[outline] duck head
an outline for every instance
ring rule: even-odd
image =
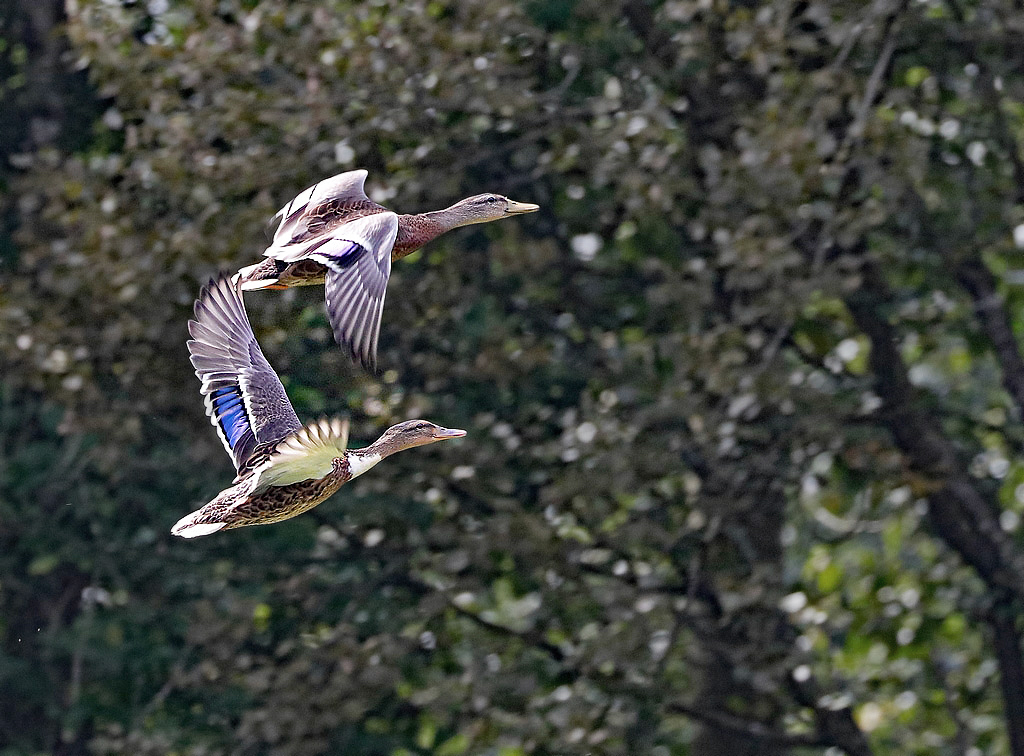
[[[386,430],[373,446],[379,447],[389,453],[450,439],[459,438],[466,435],[466,430],[445,428],[424,420],[410,420],[395,425]]]
[[[530,203],[518,202],[498,194],[486,193],[466,198],[440,212],[446,216],[446,225],[453,228],[473,224],[488,222],[515,215],[519,215],[537,211],[540,206]]]

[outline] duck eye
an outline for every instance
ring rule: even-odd
[[[487,202],[491,203],[498,202],[500,198],[492,196],[487,198]]]

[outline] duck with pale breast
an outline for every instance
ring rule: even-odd
[[[336,175],[306,189],[277,213],[271,223],[278,223],[271,246],[263,253],[267,260],[241,269],[237,277],[243,290],[278,289],[324,283],[328,318],[337,341],[368,369],[374,369],[383,303],[392,262],[402,258],[451,229],[537,211],[539,205],[517,202],[496,194],[484,194],[468,197],[443,210],[402,216],[370,200],[363,190],[368,171],[356,170]]]
[[[195,319],[189,322],[188,352],[201,384],[207,412],[235,466],[237,475],[231,485],[203,507],[179,520],[171,533],[188,538],[207,535],[220,530],[281,521],[303,513],[330,497],[343,485],[398,451],[465,435],[465,431],[444,428],[424,420],[410,420],[391,427],[366,449],[347,448],[348,424],[344,419],[324,420],[302,426],[277,375],[263,355],[250,326],[237,283],[224,276],[205,285],[195,306]]]

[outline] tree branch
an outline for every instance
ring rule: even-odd
[[[460,606],[450,598],[446,596],[448,606],[457,614],[471,621],[481,627],[493,633],[507,637],[516,638],[522,641],[527,645],[534,647],[544,652],[557,662],[565,662],[567,658],[566,654],[556,645],[546,640],[540,632],[532,630],[520,631],[498,623],[492,622],[475,613]]]
[[[882,314],[888,299],[885,284],[874,262],[865,257],[863,267],[863,283],[860,289],[846,297],[846,303],[856,324],[871,342],[869,363],[875,378],[877,391],[884,403],[883,418],[897,445],[915,468],[934,480],[937,489],[929,496],[929,517],[940,536],[968,563],[974,567],[989,586],[1007,591],[1024,600],[1024,557],[1000,527],[996,510],[977,490],[960,460],[953,445],[944,435],[934,419],[916,406],[915,392],[907,376],[907,368],[897,347],[897,334]]]
[[[1021,634],[1017,627],[1016,620],[1017,613],[1013,605],[1011,596],[1005,594],[997,598],[990,610],[987,619],[993,632],[994,650],[1000,668],[1000,680],[1004,701],[1004,711],[1012,755],[1017,756],[1024,756],[1024,665],[1021,654]]]
[[[748,738],[763,743],[786,748],[840,746],[819,732],[805,733],[788,733],[772,729],[759,722],[724,712],[713,711],[677,702],[671,702],[665,706],[667,711],[685,715],[717,730],[721,730],[733,735]]]
[[[835,708],[821,705],[821,693],[813,677],[799,682],[794,675],[788,675],[787,680],[789,687],[798,703],[812,710],[815,718],[817,734],[828,744],[841,748],[851,756],[871,756],[872,750],[866,736],[854,720],[852,710],[849,705]]]
[[[1024,418],[1024,363],[1018,343],[1013,333],[1011,320],[1003,299],[998,290],[996,278],[978,255],[975,254],[956,265],[955,274],[958,282],[971,296],[981,326],[991,344],[1001,368],[1003,385],[1016,405],[1018,416]]]
[[[1013,169],[1015,190],[1014,201],[1019,204],[1024,202],[1024,166],[1017,141],[1009,127],[1001,107],[1001,98],[995,84],[995,76],[984,62],[984,57],[978,54],[979,78],[987,108],[991,112],[995,127],[996,137],[1007,153]]]
[[[1011,318],[998,287],[997,278],[986,265],[973,238],[952,239],[932,226],[925,200],[916,190],[908,189],[905,199],[921,219],[919,238],[923,244],[937,251],[951,268],[956,281],[970,296],[982,330],[991,344],[1001,370],[1003,386],[1015,404],[1019,418],[1024,418],[1024,359],[1013,331]]]
[[[898,27],[897,20],[909,4],[909,0],[901,0],[897,8],[888,15],[884,23],[883,45],[866,85],[864,94],[853,120],[847,130],[842,147],[838,152],[838,160],[845,160],[851,150],[862,138],[869,111],[879,94],[882,82],[889,70],[895,50]]]

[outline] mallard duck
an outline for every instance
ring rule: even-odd
[[[276,214],[270,224],[277,224],[271,246],[263,253],[267,260],[241,269],[237,275],[243,290],[276,289],[324,283],[328,315],[336,340],[369,370],[375,370],[377,345],[384,298],[392,264],[450,229],[537,211],[537,204],[516,202],[498,194],[480,194],[462,200],[444,210],[401,216],[370,200],[363,190],[368,171],[356,170],[336,175],[304,190]]]
[[[238,472],[233,484],[200,509],[182,518],[172,529],[173,534],[189,538],[237,527],[277,522],[303,513],[333,495],[340,487],[397,451],[466,435],[464,430],[444,428],[423,420],[410,420],[390,427],[374,443],[363,449],[347,449],[348,425],[345,420],[321,420],[304,427],[298,419],[278,377],[262,353],[248,321],[238,285],[224,275],[204,287],[195,305],[195,320],[189,321],[188,349],[205,398],[206,410]]]

